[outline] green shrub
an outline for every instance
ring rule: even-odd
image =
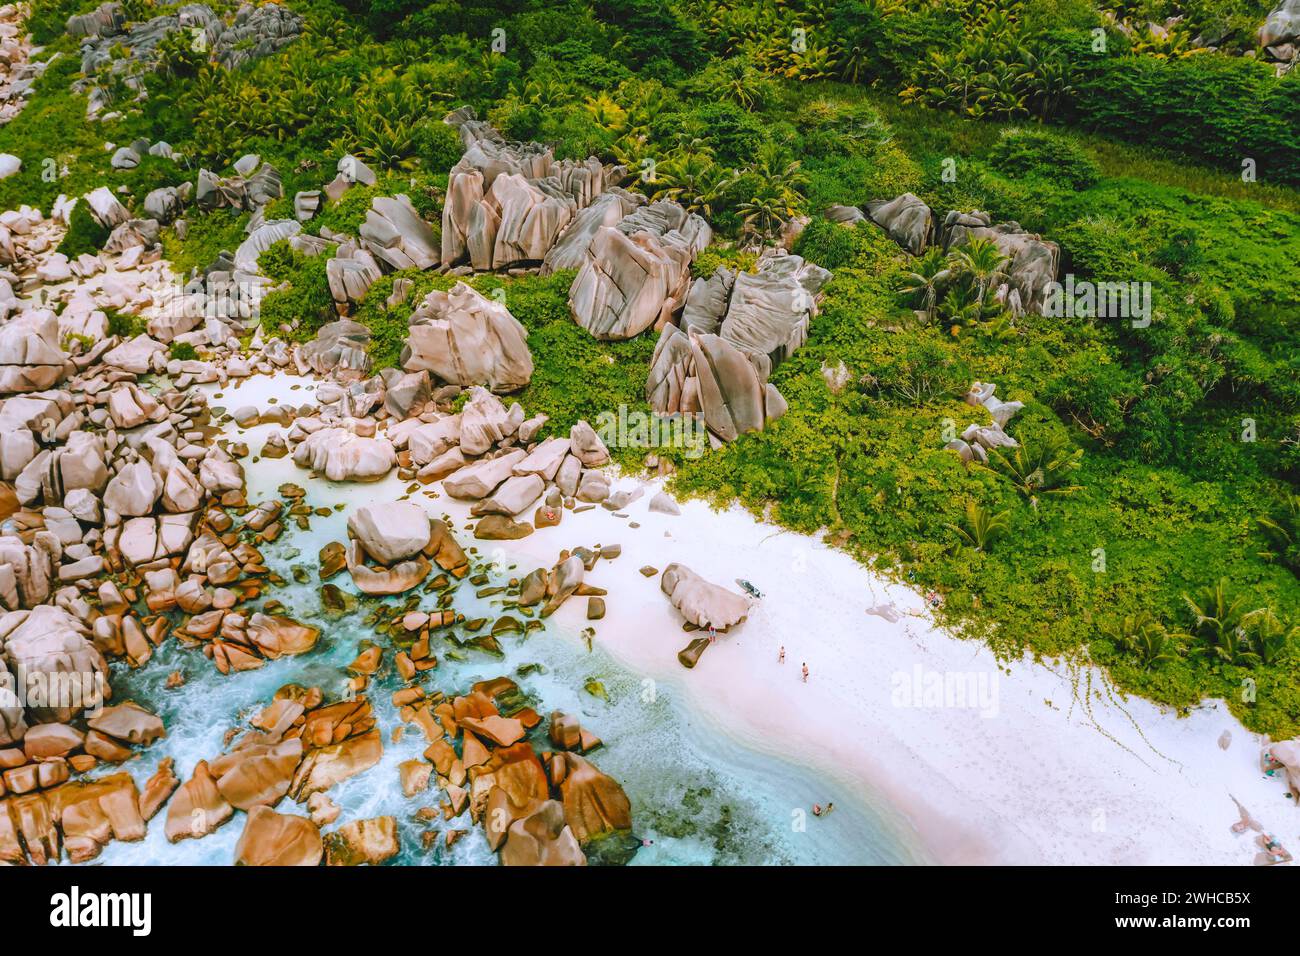
[[[1259,182],[1300,183],[1300,129],[1293,118],[1300,112],[1300,75],[1295,71],[1278,80],[1271,67],[1250,58],[1204,55],[1168,60],[1141,56],[1094,59],[1068,105],[1068,116],[1077,123],[1115,137],[1153,144],[1240,172],[1246,159],[1254,162]]]
[[[425,168],[433,172],[446,173],[462,157],[463,149],[459,135],[452,127],[438,119],[430,119],[416,126],[414,137],[415,150]]]
[[[602,21],[621,27],[624,53],[638,66],[679,67],[692,71],[704,62],[703,33],[698,26],[675,13],[672,6],[659,0],[599,0],[595,5],[596,14]]]
[[[91,214],[89,203],[83,198],[77,201],[69,217],[68,229],[57,250],[71,260],[83,254],[94,255],[99,254],[111,231],[101,225]]]
[[[198,353],[195,347],[191,343],[174,342],[170,344],[169,352],[170,358],[181,361],[191,361],[198,359]]]
[[[261,300],[259,314],[261,327],[267,334],[285,337],[293,341],[307,341],[313,338],[321,326],[334,319],[336,314],[326,272],[326,255],[303,258],[289,280],[289,288],[270,292]]]
[[[124,314],[108,308],[106,312],[108,333],[111,336],[119,336],[126,339],[134,338],[145,331],[145,323],[141,317]]]
[[[1025,129],[1006,129],[990,153],[991,165],[1003,173],[1019,177],[1039,177],[1065,183],[1075,189],[1082,190],[1094,185],[1100,177],[1100,170],[1097,164],[1081,150],[1077,143],[1058,135],[1039,130]]]
[[[66,21],[71,16],[94,9],[95,3],[84,0],[34,0],[30,5],[30,15],[27,20],[27,30],[35,44],[45,45],[65,35]]]
[[[264,275],[275,282],[288,281],[302,269],[306,256],[294,250],[286,239],[274,243],[258,256],[258,267]]]

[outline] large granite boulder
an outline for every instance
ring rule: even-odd
[[[436,265],[440,259],[437,238],[432,229],[418,214],[407,196],[400,194],[393,197],[375,197],[358,233],[367,250],[393,270],[414,269],[424,270]]]
[[[934,215],[923,200],[911,193],[905,193],[891,200],[878,200],[867,203],[866,211],[871,220],[885,229],[891,238],[903,248],[914,255],[921,255],[931,243],[934,235]]]
[[[572,222],[545,256],[540,271],[544,276],[560,270],[581,268],[587,260],[592,242],[598,230],[603,227],[615,227],[624,218],[645,202],[644,196],[615,187],[596,198],[590,205],[576,214]]]
[[[697,278],[692,284],[680,317],[679,326],[683,331],[715,334],[720,330],[722,322],[727,313],[736,276],[732,270],[720,266],[712,276]]]
[[[513,469],[527,457],[527,453],[520,448],[492,459],[485,459],[462,468],[449,477],[443,480],[443,489],[452,497],[463,500],[486,498],[500,485],[512,476]]]
[[[459,283],[449,292],[431,291],[410,316],[409,331],[402,355],[402,367],[409,371],[427,370],[445,382],[465,386],[480,385],[498,393],[514,391],[530,383],[534,365],[527,341],[527,331],[501,302],[485,297],[464,283]]]
[[[382,564],[388,565],[414,556],[422,551],[430,541],[430,524],[428,515],[421,506],[409,501],[395,501],[361,507],[349,517],[347,525],[349,533],[357,540],[370,558]]]
[[[569,305],[574,319],[598,339],[615,340],[631,338],[651,327],[668,321],[684,302],[690,286],[689,268],[694,256],[708,244],[712,232],[703,220],[672,201],[660,201],[641,208],[621,220],[617,227],[599,227],[591,241],[587,258],[570,288]]]
[[[859,222],[864,221],[867,217],[860,208],[853,206],[840,205],[836,204],[828,207],[825,211],[826,218],[833,222],[848,225],[855,225]]]
[[[192,184],[186,181],[179,186],[168,186],[156,188],[148,193],[143,202],[143,209],[148,216],[162,224],[171,223],[179,216],[193,189]]]
[[[325,836],[327,866],[352,866],[365,865],[376,866],[397,855],[400,851],[400,839],[396,818],[391,815],[373,818],[350,821]]]
[[[594,840],[622,831],[629,831],[632,825],[630,801],[617,781],[601,771],[585,758],[575,753],[555,754],[552,759],[564,760],[565,774],[560,786],[565,818],[580,845],[587,846]]]
[[[105,186],[101,186],[83,196],[93,217],[102,227],[112,230],[130,218],[129,212],[116,197],[112,190]]]
[[[370,438],[358,436],[343,428],[324,428],[310,435],[294,449],[293,460],[298,466],[322,473],[330,481],[372,481],[384,477],[396,465],[396,453],[391,442],[384,438]]]
[[[327,281],[333,300],[340,305],[361,302],[369,288],[382,274],[379,266],[369,250],[352,241],[347,241],[338,245],[335,255],[326,262]]]
[[[1056,279],[1059,265],[1059,245],[1027,231],[1014,221],[993,225],[991,217],[981,212],[964,213],[953,210],[945,218],[942,232],[943,246],[946,251],[959,249],[973,238],[983,238],[993,241],[1008,261],[1006,266],[1007,288],[997,292],[1013,311],[1041,313],[1047,293],[1047,286]]]
[[[710,583],[690,569],[678,563],[671,563],[663,572],[661,578],[661,589],[669,598],[671,602],[688,622],[700,628],[712,627],[718,630],[724,630],[743,621],[748,616],[749,604],[745,597],[718,585]]]
[[[150,514],[162,491],[161,485],[149,463],[139,461],[126,465],[110,480],[104,493],[103,505],[125,517],[136,517]]]
[[[645,395],[656,413],[663,415],[701,415],[709,431],[722,441],[734,441],[740,434],[761,430],[784,413],[787,405],[773,384],[765,380],[772,366],[767,356],[745,352],[716,334],[688,334],[669,324],[664,328],[652,359]]]
[[[438,416],[434,421],[421,421],[406,434],[407,447],[410,453],[412,462],[418,466],[424,466],[459,446],[461,435],[461,418],[460,414]]]
[[[0,608],[10,611],[34,607],[48,601],[55,580],[61,557],[61,545],[53,534],[36,535],[31,544],[27,544],[17,535],[0,536]]]
[[[815,313],[817,299],[832,273],[797,256],[775,248],[760,257],[756,271],[739,273],[732,284],[725,315],[720,325],[721,338],[749,355],[766,357],[773,369],[806,342],[810,320]]]
[[[443,212],[441,258],[443,266],[451,266],[467,258],[476,271],[506,268],[521,263],[542,261],[577,215],[621,175],[592,158],[582,161],[556,161],[549,147],[531,143],[505,143],[490,127],[450,116],[447,120],[458,126],[468,149],[451,171]]]
[[[324,854],[323,841],[318,827],[309,818],[278,813],[265,806],[257,806],[250,811],[235,850],[235,864],[245,866],[318,866]]]
[[[268,658],[273,659],[305,653],[314,647],[320,633],[319,628],[301,623],[282,615],[269,615],[255,611],[248,620],[246,634],[249,642]]]
[[[91,641],[88,629],[75,617],[61,607],[41,604],[30,611],[13,611],[0,616],[0,646],[9,669],[23,687],[29,715],[38,721],[69,722],[86,709],[95,710],[111,695],[107,662]]]
[[[119,34],[125,26],[126,18],[121,4],[117,2],[105,2],[89,13],[71,16],[66,23],[66,32],[74,38],[87,37],[101,38]]]
[[[412,559],[400,561],[389,567],[372,568],[366,565],[364,552],[359,542],[352,541],[345,551],[346,565],[355,585],[364,595],[383,596],[404,593],[421,583],[428,575],[432,569],[430,562],[421,554]]]
[[[1292,61],[1300,47],[1300,0],[1281,0],[1275,8],[1271,11],[1259,32],[1259,44],[1271,59],[1284,63]]]
[[[692,336],[691,349],[698,391],[699,407],[710,430],[723,441],[732,441],[742,433],[762,430],[767,420],[765,383],[750,356],[717,335]]]
[[[571,223],[577,210],[576,202],[545,179],[530,181],[519,174],[504,174],[495,178],[485,200],[488,207],[498,217],[492,250],[492,264],[497,269],[520,263],[541,261],[567,226]]]
[[[68,355],[60,348],[58,319],[53,311],[41,309],[24,312],[0,325],[0,395],[45,390],[59,382],[71,368]]]
[[[319,374],[352,379],[363,377],[370,367],[370,359],[367,349],[370,339],[370,330],[365,326],[349,319],[340,319],[320,327],[315,339],[301,346],[299,353],[308,367]]]
[[[586,866],[586,859],[571,826],[567,824],[564,805],[554,799],[536,802],[535,808],[510,823],[505,842],[500,849],[500,863],[505,866]]]
[[[466,455],[474,456],[481,455],[503,440],[515,434],[523,418],[522,408],[514,402],[509,409],[491,392],[479,386],[471,386],[469,399],[464,405],[460,414],[460,449]]]

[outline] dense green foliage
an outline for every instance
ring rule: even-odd
[[[68,228],[58,247],[57,251],[73,259],[83,254],[96,255],[102,247],[111,232],[94,219],[87,203],[78,202],[69,217]]]
[[[1241,169],[1248,159],[1254,164],[1253,173],[1263,180],[1300,183],[1300,131],[1293,119],[1300,108],[1300,78],[1290,75],[1279,82],[1271,68],[1252,59],[1205,55],[1184,59],[1166,60],[1135,56],[1089,64],[1067,109],[1067,118],[1087,127],[1142,142],[1151,142],[1227,168]]]
[[[403,191],[436,227],[457,139],[439,120],[447,109],[468,103],[510,137],[554,142],[557,154],[625,163],[642,193],[676,200],[709,218],[720,240],[693,264],[694,275],[754,266],[754,248],[801,214],[812,217],[795,249],[835,273],[805,346],[773,373],[791,410],[774,425],[696,460],[674,450],[677,492],[742,504],[799,531],[822,532],[879,570],[944,594],[946,620],[1002,650],[1099,661],[1120,686],[1181,707],[1222,695],[1250,727],[1284,735],[1300,730],[1296,489],[1300,476],[1300,209],[1297,113],[1300,71],[1278,80],[1266,66],[1238,56],[1264,11],[1241,0],[1140,1],[1106,4],[1127,25],[1183,12],[1188,19],[1164,38],[1109,24],[1089,0],[751,0],[504,0],[474,4],[388,0],[290,0],[308,21],[307,34],[278,54],[231,73],[171,46],[146,98],[106,122],[84,122],[84,99],[67,92],[78,68],[75,44],[50,26],[95,3],[38,0],[34,19],[59,53],[21,116],[0,130],[0,149],[24,157],[23,172],[0,183],[0,203],[45,203],[107,183],[136,203],[155,186],[190,179],[199,163],[220,172],[251,150],[280,170],[287,194],[266,215],[287,216],[294,191],[321,187],[344,151],[355,151],[378,171],[377,186],[352,189],[306,226],[354,233],[373,197]],[[874,226],[838,227],[818,215],[827,204],[861,204],[913,191],[936,209],[981,209],[1057,241],[1064,271],[1086,280],[1151,283],[1152,322],[1007,315],[989,293],[1005,263],[984,247],[911,259]],[[503,287],[506,305],[528,330],[536,374],[517,400],[552,417],[546,435],[614,410],[645,411],[644,382],[655,339],[598,343],[567,316],[568,274],[547,277],[480,275],[467,280],[486,294]],[[262,255],[261,268],[276,285],[261,304],[263,329],[302,342],[335,315],[322,258],[305,257],[280,244]],[[943,444],[989,414],[960,400],[973,379],[997,383],[999,397],[1026,405],[1008,429],[1022,447],[968,467]],[[387,308],[396,274],[376,281],[354,316],[369,327],[375,367],[397,366],[410,310],[420,297],[457,279],[413,272],[408,302]],[[184,240],[167,230],[164,251],[181,271],[204,267],[243,239],[247,214],[190,214]],[[105,141],[168,140],[190,160],[110,172]],[[96,241],[84,217],[74,217],[68,251]],[[645,449],[615,449],[621,464],[637,466]],[[67,174],[43,179],[41,157],[52,157]],[[1254,159],[1258,183],[1241,179],[1242,160]],[[1226,53],[1195,52],[1214,33]]]

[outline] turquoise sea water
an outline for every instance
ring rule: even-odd
[[[532,634],[500,636],[504,658],[467,647],[460,662],[445,655],[454,645],[435,631],[432,648],[440,666],[423,674],[422,686],[451,696],[468,691],[473,682],[506,674],[515,679],[544,720],[529,737],[544,751],[547,717],[555,708],[574,714],[605,743],[586,756],[622,784],[632,803],[635,834],[649,841],[635,854],[632,865],[769,864],[865,864],[926,862],[915,837],[897,813],[868,795],[733,736],[691,706],[683,690],[691,671],[651,684],[552,618]],[[368,689],[385,745],[381,763],[328,791],[343,811],[333,827],[354,819],[392,814],[398,821],[402,852],[393,862],[407,864],[495,864],[496,857],[468,816],[430,824],[415,819],[416,810],[442,802],[435,781],[427,792],[406,799],[400,790],[398,764],[421,755],[428,742],[413,724],[395,744],[391,735],[401,722],[390,696],[404,685],[395,671],[391,644],[364,623],[373,601],[342,618],[329,618],[320,607],[317,552],[328,541],[346,541],[346,514],[365,504],[403,494],[392,478],[380,485],[339,484],[311,478],[287,459],[257,462],[245,458],[250,503],[271,498],[284,480],[304,486],[311,507],[347,505],[300,532],[289,518],[282,538],[261,548],[270,568],[289,582],[262,595],[280,600],[290,616],[322,628],[318,645],[308,654],[269,662],[258,670],[222,676],[201,651],[168,639],[144,668],[134,671],[121,662],[112,669],[115,700],[134,699],[162,715],[168,734],[126,765],[141,785],[163,757],[172,756],[178,777],[188,780],[197,761],[220,756],[229,728],[247,729],[248,722],[287,682],[322,688],[327,702],[341,697],[349,664],[367,639],[385,647],[384,665]],[[169,845],[164,835],[165,806],[139,844],[111,843],[96,864],[229,864],[245,822],[241,812],[210,836]],[[530,572],[534,565],[514,566],[505,541],[476,553],[468,531],[454,529],[474,562],[470,572],[487,571],[496,585]],[[478,598],[468,579],[459,582],[453,607],[468,618],[501,616],[507,594]],[[426,851],[420,836],[428,828],[469,830],[450,850],[439,839]],[[263,408],[268,386],[283,393],[284,383],[264,379],[245,386]],[[253,449],[260,449],[270,428],[261,425],[238,435]],[[809,808],[832,799],[836,812],[819,820]],[[594,677],[608,692],[604,701],[583,690]],[[187,678],[183,686],[169,690],[165,680],[176,669]],[[275,808],[282,813],[307,813],[287,798]],[[419,592],[423,609],[432,610],[439,595]],[[295,565],[308,571],[308,584],[293,583]],[[352,590],[346,571],[330,583]],[[239,405],[232,394],[220,405]]]

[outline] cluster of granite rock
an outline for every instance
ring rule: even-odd
[[[645,197],[618,187],[627,175],[622,166],[604,166],[593,156],[582,162],[554,160],[552,148],[534,143],[509,143],[468,108],[460,108],[444,120],[458,129],[467,151],[451,170],[442,223],[441,263],[444,269],[454,269],[465,260],[473,271],[537,268],[543,275],[561,269],[578,269],[568,297],[573,318],[600,340],[630,339],[652,326],[662,326],[682,305],[689,283],[689,264],[711,239],[712,231],[703,219],[671,201],[647,203]]]
[[[91,859],[111,839],[137,840],[179,783],[166,760],[141,793],[128,772],[88,781],[69,776],[128,759],[164,732],[157,718],[130,704],[109,708],[108,659],[141,667],[168,636],[201,647],[223,673],[261,666],[264,660],[311,650],[320,631],[277,612],[273,599],[248,613],[237,606],[263,596],[264,584],[276,582],[255,545],[276,539],[289,519],[303,526],[311,512],[291,486],[282,490],[290,506],[274,499],[249,509],[243,494],[242,445],[213,443],[210,412],[199,390],[142,384],[143,377],[168,370],[157,342],[144,335],[128,343],[110,335],[77,357],[60,351],[53,311],[28,309],[0,325],[0,352],[9,338],[35,338],[60,361],[5,377],[0,404],[0,462],[13,493],[0,494],[0,684],[23,692],[0,702],[0,861],[39,863]],[[265,826],[259,806],[277,799],[279,774],[298,781],[292,795],[306,799],[377,760],[382,747],[349,703],[333,724],[329,707],[311,712],[305,744],[246,739],[210,766],[202,763],[168,810],[167,835],[172,840],[208,833],[236,808],[250,810],[249,826]],[[336,845],[331,862],[383,859],[360,846],[373,836],[372,821],[353,821],[326,838]],[[32,689],[62,685],[79,688],[71,706],[46,706],[50,695],[33,696]],[[52,292],[51,298],[92,298],[99,290],[82,285]],[[201,377],[174,367],[171,372],[191,385]],[[320,730],[342,722],[347,733]]]
[[[539,754],[525,738],[543,719],[526,703],[513,679],[501,677],[475,683],[469,693],[452,697],[414,685],[393,693],[404,720],[419,727],[429,743],[422,757],[405,761],[398,768],[403,795],[417,798],[435,782],[443,797],[439,805],[421,807],[414,816],[420,824],[449,823],[468,812],[471,824],[482,825],[488,844],[504,865],[586,865],[585,847],[597,846],[607,855],[612,844],[630,845],[631,805],[620,785],[580,754],[601,744],[571,716],[553,712],[547,735],[551,748]],[[179,788],[168,809],[168,839],[201,838],[230,820],[237,808],[248,814],[234,854],[236,864],[294,866],[379,864],[400,852],[400,833],[394,816],[352,821],[326,834],[320,830],[338,819],[339,809],[324,791],[378,763],[384,746],[367,697],[323,705],[320,689],[286,685],[221,758],[198,764],[193,777]],[[451,846],[469,831],[448,824],[439,830],[429,826],[419,834],[424,848]],[[382,651],[361,654],[352,666],[362,683],[381,666]],[[307,816],[274,810],[286,796],[308,808]]]
[[[990,383],[974,382],[963,399],[968,405],[984,407],[990,414],[993,423],[983,426],[971,423],[960,436],[948,442],[944,447],[956,452],[965,463],[976,461],[982,464],[987,463],[989,453],[1004,447],[1017,447],[1017,441],[1005,432],[1005,427],[1023,407],[1023,403],[1018,401],[1002,401],[995,396],[996,385]]]
[[[434,268],[458,276],[489,268],[514,274],[577,269],[568,297],[573,319],[600,339],[625,339],[657,327],[663,334],[647,382],[647,395],[660,415],[701,414],[715,440],[726,441],[762,427],[785,412],[785,402],[768,380],[773,368],[802,344],[828,272],[776,249],[763,255],[756,273],[736,276],[724,269],[709,279],[690,282],[690,264],[712,237],[707,222],[672,201],[653,202],[617,186],[626,171],[596,161],[556,161],[549,146],[509,142],[463,107],[444,119],[459,130],[466,152],[451,171],[439,247],[434,232],[404,195],[374,198],[356,238],[322,229],[317,236],[302,233],[295,219],[263,223],[250,236],[246,256],[235,255],[236,265],[255,269],[256,256],[281,238],[305,255],[331,253],[326,272],[340,318],[297,353],[299,367],[352,382],[368,374],[370,330],[345,316],[385,271]],[[422,298],[411,313],[400,365],[407,374],[428,372],[432,385],[484,386],[506,394],[527,385],[534,369],[525,330],[500,300],[487,298],[464,283],[447,292],[435,291]],[[323,197],[333,202],[354,184],[374,185],[375,173],[354,156],[339,159],[336,178],[321,191],[295,195],[299,221],[311,218]],[[395,309],[408,299],[412,283],[399,277],[385,305]]]
[[[91,860],[110,839],[137,840],[177,783],[166,760],[141,793],[127,772],[88,781],[69,776],[125,760],[164,733],[160,720],[131,703],[106,708],[109,659],[141,667],[168,636],[199,645],[222,671],[260,665],[264,659],[310,650],[319,631],[275,612],[273,601],[246,615],[236,606],[259,597],[270,575],[255,544],[276,539],[282,528],[279,501],[246,507],[240,446],[217,444],[203,393],[171,383],[146,384],[144,378],[169,369],[160,344],[145,334],[129,341],[105,333],[101,306],[108,300],[131,310],[147,299],[128,281],[87,270],[82,281],[44,287],[52,303],[79,314],[76,325],[90,342],[78,355],[64,352],[59,341],[63,315],[19,301],[20,312],[0,324],[0,396],[0,567],[0,681],[11,694],[0,706],[0,780],[0,861]],[[19,284],[38,283],[48,255],[20,259]],[[191,385],[197,378],[177,367],[171,370]],[[102,257],[121,267],[124,255],[104,253]],[[173,630],[172,619],[178,614],[189,619]]]
[[[381,479],[396,467],[403,480],[442,481],[445,492],[455,498],[475,501],[476,537],[487,539],[516,538],[532,533],[533,525],[511,518],[543,499],[535,518],[541,524],[557,524],[561,505],[575,501],[621,508],[627,501],[611,493],[609,478],[598,468],[609,461],[609,451],[591,426],[579,420],[565,437],[536,438],[548,418],[542,414],[528,419],[518,402],[508,406],[487,389],[474,385],[459,411],[452,411],[452,402],[463,392],[457,385],[430,391],[427,373],[393,373],[386,388],[382,376],[346,387],[327,383],[316,390],[317,407],[303,406],[285,434],[275,433],[268,439],[271,457],[291,453],[296,464],[336,481],[371,481]],[[382,434],[377,430],[380,421],[388,423]]]
[[[250,507],[244,497],[243,443],[214,440],[218,424],[196,384],[317,363],[336,377],[317,393],[324,406],[233,414],[241,424],[274,418],[301,440],[298,457],[343,480],[376,476],[375,447],[386,471],[399,461],[394,448],[375,436],[372,412],[408,425],[400,439],[402,467],[452,435],[445,449],[484,465],[515,450],[508,464],[531,454],[544,416],[526,422],[517,404],[509,412],[489,390],[474,388],[466,407],[452,416],[450,402],[462,388],[430,389],[429,371],[510,391],[532,375],[522,329],[499,304],[463,287],[421,303],[411,361],[430,368],[363,379],[340,369],[346,335],[335,335],[335,346],[290,348],[277,339],[240,346],[257,304],[222,297],[224,285],[258,284],[256,257],[279,238],[259,210],[280,192],[278,175],[255,157],[243,157],[229,178],[201,172],[199,182],[150,192],[136,218],[115,191],[102,187],[75,201],[60,197],[50,220],[28,207],[0,216],[5,271],[0,280],[0,608],[0,680],[7,685],[95,678],[76,706],[52,710],[22,698],[0,700],[0,772],[0,859],[13,862],[91,859],[109,839],[141,840],[147,822],[179,787],[168,813],[168,839],[203,835],[241,808],[250,814],[237,855],[241,862],[267,862],[286,827],[270,808],[282,795],[313,802],[313,816],[330,815],[325,788],[376,763],[383,746],[363,701],[323,706],[318,693],[285,691],[299,703],[295,714],[288,705],[181,786],[166,760],[141,793],[126,772],[87,783],[68,775],[131,757],[130,744],[147,744],[163,733],[158,719],[131,704],[105,709],[110,658],[141,667],[168,636],[202,649],[226,673],[313,648],[320,630],[283,615],[273,598],[251,612],[239,608],[276,582],[256,545],[276,539],[290,520],[304,528],[311,514],[296,486],[282,486],[282,498]],[[509,792],[516,817],[498,842],[509,862],[583,862],[580,844],[596,833],[631,826],[622,790],[575,754],[546,754],[545,787]],[[192,203],[203,210],[227,206],[255,211],[246,242],[183,284],[158,260],[158,230]],[[379,862],[397,852],[390,818],[350,823],[323,837],[328,862]],[[78,200],[111,234],[103,252],[69,260],[53,252]],[[408,268],[413,244],[384,230],[402,215],[378,201],[361,239],[391,268]],[[465,573],[467,559],[444,524],[426,520],[428,555],[455,575]],[[353,548],[344,566],[363,583],[392,572],[393,551]],[[471,341],[448,369],[446,352],[483,333],[522,353],[497,366],[485,364]],[[487,797],[494,767],[479,767],[467,738],[453,788],[471,777],[474,806]],[[147,331],[128,339],[109,333],[108,310],[142,318]],[[604,462],[609,455],[586,424],[574,430],[577,454]],[[117,150],[114,166],[128,169],[146,152],[167,156],[165,144],[137,143]],[[520,493],[478,472],[464,475],[463,488],[506,497]],[[492,713],[476,699],[471,736],[491,741]],[[169,342],[203,347],[203,361],[168,358]],[[439,702],[413,686],[405,706],[433,714]],[[493,757],[513,780],[524,754],[507,750]],[[407,657],[411,677],[433,664],[431,656]],[[294,206],[306,218],[313,204],[300,194]],[[322,449],[332,430],[345,452]],[[556,731],[567,739],[577,722],[561,720]],[[571,457],[566,440],[551,473]],[[599,741],[582,731],[583,751]],[[353,518],[364,536],[367,516]],[[406,416],[428,407],[425,420]]]
[[[35,82],[42,74],[48,65],[48,61],[34,61],[30,59],[33,49],[21,27],[26,16],[23,6],[19,4],[6,4],[0,7],[0,125],[7,123],[22,110]],[[11,173],[0,167],[0,178]]]
[[[785,400],[768,380],[774,367],[803,343],[829,272],[777,248],[762,254],[756,272],[737,275],[726,269],[691,283],[690,264],[712,238],[706,221],[671,201],[646,202],[643,196],[617,187],[626,172],[620,167],[602,168],[593,158],[581,163],[555,162],[550,149],[536,144],[508,143],[465,108],[446,117],[460,132],[467,152],[453,169],[443,217],[442,266],[447,270],[468,257],[472,269],[514,268],[539,262],[542,274],[561,269],[577,269],[568,298],[573,319],[599,339],[629,339],[652,327],[662,332],[645,388],[651,405],[661,415],[701,414],[714,440],[732,441],[741,433],[759,430],[786,411]]]
[[[87,116],[111,117],[103,110],[112,104],[109,77],[119,80],[139,97],[145,96],[144,76],[158,67],[162,41],[180,33],[193,51],[207,54],[213,62],[232,70],[278,51],[301,35],[304,21],[289,8],[275,3],[261,5],[241,4],[231,17],[220,16],[205,4],[185,4],[170,13],[131,25],[120,2],[106,2],[90,13],[70,17],[66,25],[67,33],[81,39],[81,79],[74,81],[73,90],[88,94]]]
[[[131,773],[123,771],[85,779],[83,775],[105,765],[119,764],[138,755],[138,746],[147,746],[165,734],[161,719],[131,702],[115,706],[96,708],[84,718],[52,719],[29,728],[0,753],[0,863],[7,865],[43,865],[60,861],[65,853],[72,863],[92,861],[111,840],[137,841],[145,838],[148,821],[156,814],[177,784],[167,758],[140,791]],[[39,628],[39,621],[29,619],[28,627]]]
[[[1259,42],[1264,57],[1279,64],[1279,70],[1289,70],[1300,58],[1300,0],[1281,0],[1269,14],[1259,33]]]
[[[867,219],[882,227],[904,250],[917,257],[934,245],[946,252],[958,249],[975,237],[990,240],[1009,261],[1006,269],[1007,281],[994,290],[994,298],[1016,314],[1042,311],[1049,283],[1055,280],[1059,267],[1060,251],[1056,243],[1026,231],[1015,221],[994,224],[986,213],[952,210],[941,216],[913,194],[905,193],[893,199],[869,202],[865,209],[838,205],[829,207],[826,214],[833,221],[851,224]]]
[[[652,359],[645,395],[654,411],[662,415],[701,414],[710,434],[720,441],[731,441],[743,433],[760,430],[788,410],[784,397],[768,380],[774,368],[805,343],[822,288],[832,275],[826,270],[782,250],[773,248],[761,255],[755,272],[735,273],[724,267],[692,284],[678,323],[664,325]]]

